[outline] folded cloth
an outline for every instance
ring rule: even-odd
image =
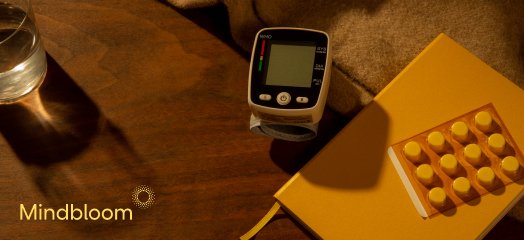
[[[446,33],[489,65],[524,89],[524,16],[524,1],[514,0],[499,1],[495,0],[450,0],[436,1],[414,0],[356,0],[352,1],[340,0],[167,0],[179,8],[191,8],[223,4],[227,6],[233,39],[246,51],[250,51],[255,34],[261,28],[267,26],[285,26],[310,28],[326,31],[332,38],[333,64],[330,91],[327,102],[328,106],[344,115],[353,113],[372,100],[373,96],[386,86],[411,60],[440,33]],[[524,199],[509,214],[524,221]]]
[[[317,0],[266,0],[262,1],[232,0],[167,0],[178,7],[185,8],[208,6],[220,3],[226,4],[229,13],[232,35],[236,42],[247,51],[251,50],[253,38],[258,30],[265,26],[289,26],[310,28],[323,30],[331,34],[333,45],[333,61],[334,65],[328,104],[333,109],[344,114],[356,111],[369,102],[391,80],[429,43],[442,31],[453,38],[495,69],[524,88],[524,18],[520,16],[524,9],[524,1],[513,0],[503,1],[490,0],[480,1],[470,0],[454,1],[394,0],[389,1],[373,0],[348,1],[344,0],[321,1]]]

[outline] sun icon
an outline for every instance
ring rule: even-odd
[[[155,200],[155,196],[154,192],[151,187],[150,187],[146,185],[142,185],[135,187],[132,194],[132,200],[135,205],[139,208],[141,209],[145,209],[149,208],[153,205]],[[147,200],[142,202],[139,198],[139,194],[143,193],[147,194]]]

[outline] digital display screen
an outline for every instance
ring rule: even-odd
[[[277,44],[273,43],[270,48],[265,84],[275,86],[304,87],[310,88],[312,79],[315,56],[315,50],[316,48],[314,43],[308,44],[293,45],[289,44]]]

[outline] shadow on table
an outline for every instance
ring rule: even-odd
[[[243,49],[235,42],[231,34],[230,23],[229,21],[228,10],[224,3],[219,3],[214,6],[190,9],[183,9],[177,8],[172,5],[165,0],[160,0],[165,4],[171,7],[177,12],[183,16],[207,31],[219,39],[224,42],[240,55],[248,60],[250,56],[250,52]]]
[[[288,221],[289,221],[293,224],[289,226],[293,226],[300,230],[301,234],[300,238],[314,239],[318,239],[318,237],[317,237],[312,233],[303,225],[294,218],[289,215],[285,213],[277,213],[268,223],[268,225],[281,220]],[[277,236],[278,233],[273,232],[266,230],[262,229],[259,233],[255,235],[253,239],[256,240],[259,236],[263,238],[264,239],[278,239],[283,237],[281,236]]]
[[[150,185],[149,176],[152,176],[152,169],[146,165],[131,146],[122,132],[102,114],[96,105],[87,95],[51,57],[47,55],[48,70],[45,80],[40,88],[17,102],[6,105],[0,105],[0,132],[18,157],[25,165],[27,171],[42,194],[46,198],[47,206],[56,209],[63,208],[68,204],[73,204],[82,209],[86,203],[89,209],[94,208],[102,209],[133,208],[131,200],[132,190],[142,184]],[[66,224],[81,233],[105,232],[96,230],[129,223],[125,221],[105,221],[70,221]],[[29,205],[34,200],[25,199]],[[124,231],[115,229],[111,232]]]
[[[324,111],[323,116],[319,124],[318,135],[315,139],[303,142],[293,142],[276,139],[271,142],[270,156],[273,162],[283,170],[289,174],[294,174],[299,170],[314,156],[346,125],[350,118],[341,115],[327,108]]]
[[[270,152],[272,160],[283,169],[290,173],[300,170],[302,177],[315,184],[328,187],[342,189],[361,189],[373,187],[378,180],[387,148],[386,143],[388,131],[389,118],[384,110],[379,104],[372,102],[361,112],[366,112],[368,118],[356,117],[347,126],[330,112],[324,112],[324,116],[319,126],[319,136],[311,141],[295,143],[277,140],[273,141]],[[323,159],[309,163],[306,167],[300,168],[313,157]]]
[[[14,104],[0,105],[0,114],[3,118],[0,122],[0,131],[20,159],[27,164],[32,164],[44,167],[54,163],[69,160],[79,153],[89,145],[90,141],[98,131],[104,119],[97,107],[89,98],[58,65],[52,58],[48,57],[48,71],[45,80],[40,88]]]

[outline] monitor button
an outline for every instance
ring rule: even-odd
[[[270,101],[271,99],[271,95],[267,94],[260,94],[259,97],[260,100],[265,101]]]
[[[282,105],[286,105],[290,103],[291,99],[291,97],[289,93],[285,92],[282,92],[277,95],[277,100],[278,104]]]
[[[298,103],[304,103],[302,104],[308,103],[309,99],[306,97],[297,97],[296,100]]]

